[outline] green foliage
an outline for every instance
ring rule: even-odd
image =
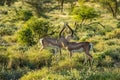
[[[21,69],[15,70],[0,70],[0,79],[3,80],[10,80],[10,79],[14,80],[18,79],[25,74],[26,74],[27,71],[29,71],[29,69],[25,68]]]
[[[34,44],[34,41],[32,31],[31,32],[30,28],[26,27],[28,28],[24,28],[22,29],[16,34],[18,34],[17,38],[18,36],[18,42],[22,43],[21,44],[30,46]]]
[[[114,46],[114,48],[112,47],[106,50],[102,53],[99,55],[98,56],[98,60],[97,58],[98,63],[97,67],[98,66],[110,67],[115,66],[116,63],[119,62],[120,58],[120,53],[119,55],[120,51],[120,47],[116,46],[118,47]]]
[[[96,50],[101,52],[107,49],[108,47],[108,45],[104,42],[102,41],[98,43],[95,45]]]
[[[120,43],[119,39],[112,39],[107,41],[106,40],[106,44],[110,45],[108,46],[118,45],[119,47]]]
[[[0,36],[8,35],[12,35],[16,29],[16,27],[4,24],[0,24]]]
[[[119,80],[120,77],[119,70],[117,71],[118,70],[109,71],[107,70],[103,72],[92,73],[90,76],[88,76],[87,80]]]
[[[106,34],[106,37],[110,39],[115,38],[116,38],[120,39],[120,29],[117,29],[113,30],[113,31]]]
[[[40,68],[44,66],[50,66],[51,64],[51,60],[52,54],[46,51],[40,52],[39,53],[37,49],[36,51],[34,50],[30,52],[26,52],[28,53],[26,57],[28,60],[28,67],[32,68],[30,69]],[[32,55],[29,55],[30,54]]]
[[[64,0],[64,12],[60,13],[57,8],[58,8],[58,3],[54,0],[20,0],[11,6],[0,6],[0,22],[1,20],[0,27],[0,80],[119,80],[120,78],[120,68],[119,70],[120,64],[120,46],[119,48],[120,43],[119,24],[119,20],[111,17],[109,12],[104,11],[98,3],[90,3],[94,0],[80,0],[78,1],[84,4],[74,4],[76,0]],[[38,51],[40,50],[36,43],[37,43],[40,38],[50,35],[50,37],[57,37],[59,32],[63,26],[61,26],[61,22],[65,21],[72,25],[72,29],[74,29],[74,24],[71,24],[75,21],[71,19],[74,16],[68,14],[69,5],[71,5],[71,7],[75,7],[75,8],[73,12],[76,10],[76,12],[72,14],[76,15],[76,17],[80,19],[85,20],[82,24],[82,28],[79,24],[79,29],[74,32],[76,32],[75,34],[81,39],[77,40],[72,40],[76,42],[82,41],[88,41],[93,43],[96,51],[94,54],[91,50],[90,53],[93,57],[94,59],[93,64],[90,68],[89,62],[89,60],[87,64],[83,65],[85,57],[84,58],[85,54],[84,52],[80,53],[73,53],[73,55],[70,59],[68,52],[68,51],[62,49],[62,55],[58,54],[54,54],[54,55],[49,51],[49,47],[48,50]],[[41,18],[37,18],[36,11],[41,17],[41,13],[46,16],[47,19]],[[65,30],[65,35],[70,32],[66,30]],[[99,10],[100,10],[102,15],[98,18],[99,14],[100,14]],[[3,5],[3,1],[1,0],[0,5]],[[52,24],[49,23],[52,23],[57,26],[55,27],[54,28]],[[14,0],[5,0],[8,1],[16,1]],[[14,34],[18,31],[17,35]],[[23,45],[21,45],[20,46],[18,42],[21,42],[19,43]],[[91,20],[93,18],[97,18],[93,20]],[[16,39],[19,39],[17,43]],[[88,6],[93,6],[91,7],[93,8],[89,7]],[[91,21],[94,21],[93,24]],[[106,1],[110,1],[112,0],[108,0]],[[86,5],[86,6],[82,6],[82,5]],[[60,25],[59,27],[56,25]],[[80,7],[76,7],[79,6],[80,5]],[[93,7],[94,4],[94,9]]]
[[[0,54],[0,65],[2,65],[2,67],[7,67],[9,59],[9,57],[4,54]]]
[[[33,16],[32,11],[28,10],[24,10],[20,9],[17,13],[18,14],[16,14],[18,19],[25,20],[26,21],[32,17]]]
[[[36,17],[32,18],[26,22],[24,26],[18,33],[18,41],[22,43],[23,44],[30,46],[34,44],[35,42],[39,42],[37,41],[42,37],[46,36],[50,33],[51,29],[50,25],[48,21],[42,18],[34,18]]]
[[[120,53],[119,55],[120,51],[120,47],[118,46],[114,46],[116,47],[112,47],[104,52],[105,54],[111,56],[115,61],[119,61],[120,59]]]
[[[0,0],[0,5],[4,6],[2,5],[6,4],[9,6],[10,6],[15,2],[18,0],[2,0],[1,2]]]
[[[74,16],[75,14],[75,19],[76,17],[79,21],[79,19],[85,20],[83,19],[91,19],[96,17],[99,16],[98,12],[94,10],[96,9],[90,7],[84,6],[79,6],[81,7],[76,7],[73,11]]]
[[[31,30],[33,35],[34,35],[36,39],[40,39],[40,38],[45,36],[48,35],[49,31],[51,31],[51,26],[49,22],[45,19],[43,18],[38,18],[34,17],[32,18],[28,21],[26,23],[24,27],[27,27],[31,29],[29,30]]]
[[[117,28],[120,28],[120,22],[117,23]]]
[[[35,71],[30,72],[22,77],[20,80],[35,80],[33,79],[38,80],[42,80],[44,76],[45,77],[49,72],[47,68],[43,68],[43,69]]]

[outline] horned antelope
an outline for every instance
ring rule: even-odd
[[[42,38],[41,37],[40,42],[42,46],[40,50],[41,52],[42,50],[43,49],[47,47],[51,47],[55,49],[55,52],[56,54],[58,49],[60,52],[60,56],[61,54],[61,48],[62,46],[59,40],[54,38],[48,37],[44,37],[46,38]]]
[[[83,50],[88,57],[89,55],[89,59],[92,60],[93,58],[91,54],[90,53],[90,49],[94,48],[91,46],[93,46],[91,42],[70,42],[64,37],[66,36],[61,35],[63,30],[61,30],[61,32],[59,34],[59,38],[63,48],[69,51],[70,57],[71,57],[73,52],[83,52]],[[85,64],[87,60],[85,58],[84,64]],[[63,27],[63,29],[64,29],[64,28]]]
[[[42,46],[40,50],[41,52],[42,50],[43,49],[47,47],[51,47],[55,49],[55,53],[57,53],[58,49],[60,52],[60,56],[62,54],[61,51],[62,45],[59,39],[48,37],[43,37],[45,38],[41,38],[40,41],[40,42]],[[70,26],[66,26],[66,24],[64,24],[64,26],[62,30],[62,31],[67,27],[69,28],[72,33],[71,34],[70,36],[68,36],[65,38],[68,42],[71,38],[71,35],[72,35],[73,35],[73,31],[70,27]]]

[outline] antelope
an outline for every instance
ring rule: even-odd
[[[89,55],[89,59],[92,60],[93,58],[91,54],[90,53],[90,49],[94,48],[93,47],[92,43],[90,42],[70,42],[65,38],[66,37],[61,35],[63,30],[61,30],[61,32],[59,34],[59,38],[63,48],[69,51],[69,54],[71,58],[74,51],[75,52],[83,52],[83,50],[88,57]],[[84,65],[86,63],[86,59],[85,58]],[[64,29],[64,28],[63,27],[63,29]]]
[[[43,38],[42,39],[41,37],[40,42],[42,46],[40,50],[41,52],[44,48],[49,47],[55,48],[55,53],[56,55],[58,49],[60,52],[60,56],[62,54],[61,51],[62,45],[59,39],[57,39],[49,37],[45,37]],[[67,26],[70,30],[72,32],[71,35],[69,36],[68,36],[65,38],[68,42],[71,38],[71,37],[72,34],[73,36],[73,31],[70,27],[70,26],[67,25]],[[64,26],[62,30],[63,31],[66,27],[65,23]]]
[[[40,50],[41,52],[44,48],[49,47],[55,48],[55,53],[56,55],[58,49],[60,52],[60,56],[61,54],[61,48],[62,46],[59,40],[54,38],[48,37],[44,37],[46,38],[42,38],[41,37],[40,42],[42,46]]]

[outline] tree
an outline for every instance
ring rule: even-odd
[[[75,7],[73,11],[73,15],[74,15],[76,19],[81,20],[81,24],[82,23],[86,20],[88,19],[92,19],[100,15],[99,14],[94,8],[89,7],[82,5],[84,6],[76,7]]]
[[[60,6],[61,13],[62,11],[63,13],[64,3],[70,3],[71,5],[71,9],[74,4],[72,4],[78,0],[56,0],[58,1],[58,5]]]
[[[100,2],[103,6],[104,7],[109,11],[111,12],[113,17],[116,18],[117,18],[117,16],[119,9],[118,9],[120,5],[119,6],[120,2],[119,0],[98,0],[96,1]]]
[[[35,10],[38,16],[42,14],[42,12],[46,11],[45,10],[45,7],[48,7],[44,5],[53,1],[51,0],[25,0],[25,2],[31,5]]]

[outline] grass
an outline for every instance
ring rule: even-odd
[[[119,37],[120,31],[118,26],[119,22],[117,19],[112,18],[110,14],[105,12],[102,8],[98,8],[99,6],[96,8],[102,10],[102,16],[93,21],[99,22],[105,26],[105,27],[101,29],[99,25],[92,25],[92,27],[87,27],[90,28],[89,30],[85,28],[84,27],[84,31],[82,31],[80,25],[78,32],[76,32],[77,36],[81,39],[77,40],[71,40],[76,42],[81,41],[89,41],[93,43],[95,48],[96,52],[94,53],[90,51],[93,56],[94,60],[92,68],[91,69],[88,62],[86,65],[83,65],[84,59],[84,53],[74,53],[71,59],[69,56],[68,51],[62,49],[63,54],[60,57],[59,53],[55,54],[55,55],[50,52],[49,49],[44,49],[44,50],[40,52],[38,47],[36,45],[28,47],[29,46],[19,45],[17,42],[16,36],[16,32],[21,29],[25,22],[24,20],[16,20],[16,16],[15,11],[13,7],[17,8],[17,9],[21,6],[21,2],[16,2],[13,6],[8,8],[7,6],[1,7],[0,6],[0,10],[4,11],[8,11],[8,14],[3,14],[5,13],[0,14],[2,16],[0,19],[1,20],[0,25],[6,25],[5,31],[3,33],[7,33],[0,37],[0,80],[11,80],[9,79],[16,80],[16,79],[23,80],[119,80],[120,78],[120,49],[120,42]],[[54,30],[58,32],[59,34],[60,29],[64,26],[63,22],[68,22],[70,26],[74,29],[75,29],[74,23],[75,21],[72,15],[69,15],[68,9],[65,9],[63,13],[56,9],[54,9],[51,11],[44,14],[48,17],[46,18],[53,23],[53,26],[56,26]],[[33,15],[36,16],[33,9],[28,6],[28,4],[26,4],[22,7],[33,11]],[[92,29],[98,29],[95,34],[93,33]],[[1,45],[4,42],[11,45]],[[53,36],[57,36],[58,38],[57,32],[56,35],[51,35]],[[91,21],[86,21],[87,24]],[[68,8],[67,4],[64,6]],[[57,26],[60,25],[59,29]],[[0,36],[2,32],[1,30],[0,30],[1,32]]]

